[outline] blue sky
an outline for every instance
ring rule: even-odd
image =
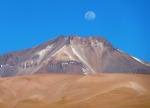
[[[37,45],[49,40],[60,35],[64,35],[67,36],[72,34],[81,36],[85,37],[86,36],[102,36],[108,40],[117,48],[125,52],[143,60],[150,62],[150,4],[150,0],[0,0],[0,53],[1,53],[30,48]],[[84,16],[86,11],[94,11],[96,14],[96,19],[91,21],[85,20]]]

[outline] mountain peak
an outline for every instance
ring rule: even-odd
[[[80,36],[70,35],[72,36],[64,36],[62,35],[58,37],[48,41],[38,46],[25,50],[7,53],[2,55],[0,55],[0,77],[16,76],[25,75],[37,74],[50,73],[78,73],[83,74],[108,73],[150,73],[150,66],[138,59],[133,58],[133,57],[114,48],[105,38],[98,36],[88,36],[84,38]]]
[[[100,36],[88,36],[84,38],[80,36],[70,36],[68,37],[69,41],[72,40],[70,41],[75,41],[79,44],[84,44],[88,46],[92,46],[91,45],[96,46],[99,47],[97,46],[103,45],[105,47],[109,48],[109,50],[115,50],[115,49],[110,43],[108,40]]]

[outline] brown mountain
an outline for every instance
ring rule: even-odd
[[[88,37],[84,38],[77,36],[72,36],[64,37],[66,36],[61,36],[56,38],[42,44],[38,46],[28,49],[20,51],[13,52],[7,53],[0,55],[0,76],[3,77],[16,76],[29,75],[36,74],[57,73],[76,73],[85,74],[106,73],[133,73],[138,74],[140,73],[145,74],[149,74],[150,72],[150,64],[129,55],[113,47],[107,40],[103,38],[98,36],[96,37]]]

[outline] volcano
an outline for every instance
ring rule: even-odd
[[[21,76],[31,75],[36,74],[61,73],[74,74],[87,74],[108,73],[121,73],[142,74],[149,74],[150,72],[150,64],[130,55],[112,46],[109,41],[108,42],[105,38],[98,36],[94,36],[96,37],[91,36],[84,38],[83,38],[79,36],[70,36],[66,37],[64,36],[60,36],[56,38],[55,38],[35,47],[28,49],[19,51],[11,52],[0,55],[0,77]]]

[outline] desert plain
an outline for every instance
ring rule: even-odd
[[[0,108],[150,108],[150,75],[142,74],[91,74],[87,75],[79,74],[38,74],[40,75],[22,76],[14,77],[0,78]]]

